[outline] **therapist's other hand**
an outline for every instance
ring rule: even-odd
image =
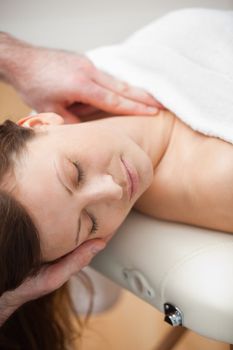
[[[68,108],[74,104],[80,103],[80,108],[76,109],[81,117],[90,114],[97,109],[116,114],[155,115],[163,106],[149,94],[140,88],[130,86],[123,82],[96,68],[94,65],[86,56],[62,50],[50,49],[34,46],[19,40],[9,35],[0,34],[0,43],[2,46],[2,52],[5,52],[5,57],[2,58],[3,64],[7,69],[3,70],[3,75],[18,91],[26,103],[38,112],[55,112],[63,117],[66,123],[78,122],[78,118]]]
[[[19,85],[19,90],[24,100],[33,108],[40,112],[52,111],[62,116],[66,123],[78,122],[78,118],[69,109],[74,103],[81,102],[80,109],[77,111],[81,117],[98,109],[117,114],[144,114],[153,115],[157,113],[160,105],[155,99],[143,90],[129,85],[116,79],[108,74],[97,69],[88,58],[82,55],[72,53],[59,50],[51,50],[35,48],[32,54],[32,60],[25,68],[25,75],[27,79],[21,79]]]
[[[85,242],[73,251],[58,261],[53,263],[45,264],[36,276],[31,277],[25,280],[19,287],[12,291],[5,292],[0,298],[0,327],[15,310],[23,304],[31,300],[36,299],[57,289],[63,285],[74,274],[79,272],[83,267],[87,266],[96,254],[105,247],[106,243],[99,239],[93,239]]]

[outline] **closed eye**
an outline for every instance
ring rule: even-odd
[[[72,162],[77,170],[78,174],[78,181],[77,179],[78,185],[80,184],[84,181],[85,177],[85,173],[82,168],[79,162],[75,161],[76,162]],[[92,214],[88,212],[87,213],[92,222],[92,226],[90,231],[89,234],[95,234],[99,228],[99,226],[96,217]]]
[[[72,162],[76,168],[78,173],[78,184],[80,184],[84,181],[85,177],[85,174],[81,166],[80,167],[80,162],[79,164],[76,160],[75,162]]]
[[[85,212],[85,213],[88,217],[91,220],[92,224],[88,233],[88,235],[92,235],[96,233],[99,227],[96,217],[92,214],[86,211]],[[75,242],[75,245],[77,245],[79,240],[80,233],[82,224],[82,220],[81,217],[79,217],[78,226]]]
[[[99,226],[96,218],[93,214],[89,213],[88,214],[88,215],[90,218],[92,222],[92,226],[90,231],[89,234],[95,234],[99,228]]]

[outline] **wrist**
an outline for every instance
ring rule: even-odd
[[[0,328],[8,318],[14,313],[17,308],[21,306],[21,305],[19,302],[18,306],[16,302],[12,300],[11,292],[5,292],[0,298]]]
[[[0,32],[0,78],[10,84],[17,88],[18,82],[22,79],[24,74],[24,70],[27,66],[27,62],[29,62],[29,58],[32,53],[32,48],[34,47],[22,41],[15,38],[9,34],[4,32]]]

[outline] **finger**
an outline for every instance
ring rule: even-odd
[[[98,110],[98,109],[92,106],[86,104],[80,103],[77,102],[68,107],[68,111],[69,111],[75,115],[79,117],[83,117],[88,116],[97,112]]]
[[[143,103],[150,106],[154,106],[160,108],[160,109],[164,108],[162,104],[150,94],[144,90],[140,88],[132,86],[122,81],[115,78],[109,74],[98,70],[98,71],[95,72],[94,79],[95,82],[103,87],[108,89],[120,95],[136,101],[139,102]]]
[[[42,276],[39,278],[42,285],[46,294],[58,288],[64,284],[73,274],[79,272],[83,267],[87,266],[95,255],[106,246],[106,243],[101,240],[96,239],[94,245],[91,240],[86,242],[80,246],[71,253],[64,257],[59,261],[49,266],[42,272]]]
[[[70,278],[72,274],[76,273],[81,270],[84,266],[88,265],[91,260],[97,253],[99,251],[105,247],[106,243],[99,239],[94,239],[88,241],[84,243],[79,247],[71,253],[61,259],[57,262],[52,264],[48,264],[41,268],[41,269],[37,275],[33,277],[28,277],[18,288],[13,291],[7,292],[9,300],[11,300],[12,305],[21,305],[30,300],[36,299],[53,291],[57,289],[61,286]]]
[[[126,114],[143,115],[141,114],[150,115],[154,115],[158,113],[158,107],[146,106],[145,104],[128,99],[117,94],[98,85],[93,82],[85,87],[86,89],[82,91],[82,94],[79,94],[79,98],[82,99],[82,102],[90,104],[94,106],[107,112],[119,114]]]
[[[63,117],[65,124],[71,124],[80,122],[80,118],[76,114],[72,113],[69,109],[62,106],[56,106],[55,109],[56,113]]]

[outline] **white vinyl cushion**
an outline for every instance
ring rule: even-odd
[[[233,235],[226,233],[197,228],[192,226],[159,221],[133,211],[104,250],[91,262],[93,267],[123,287],[131,291],[163,312],[165,303],[169,302],[181,310],[184,326],[204,336],[229,343],[233,343]]]

